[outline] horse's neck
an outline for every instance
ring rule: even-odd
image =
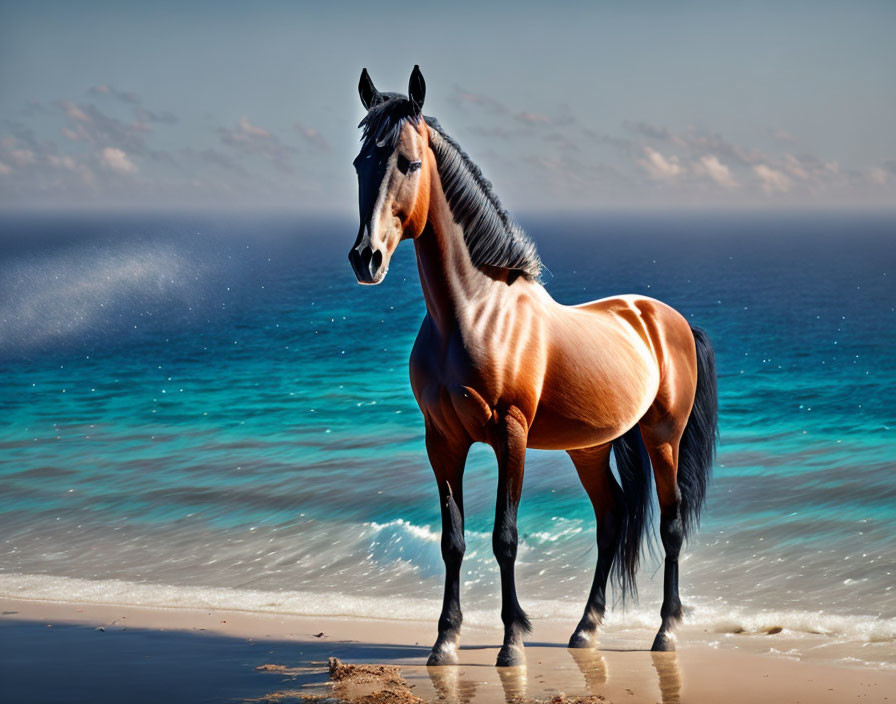
[[[428,222],[424,231],[415,241],[420,278],[428,313],[442,334],[448,334],[451,330],[469,324],[470,308],[474,298],[482,294],[494,281],[472,263],[460,226],[455,222],[440,182],[436,168],[433,162]]]

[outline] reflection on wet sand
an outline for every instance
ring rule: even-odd
[[[682,683],[681,672],[676,652],[652,652],[651,657],[659,679],[659,686],[663,704],[679,704]]]
[[[498,693],[493,690],[491,697],[483,690],[477,698],[477,688],[484,684],[486,691],[491,688],[481,678],[496,672],[503,692],[503,699],[509,704],[516,704],[530,696],[530,676],[539,677],[545,674],[540,668],[533,668],[531,674],[526,666],[494,669],[474,666],[426,667],[430,680],[439,701],[449,704],[469,704],[494,697]],[[552,672],[548,681],[533,679],[531,696],[540,696],[544,693],[544,686],[572,694],[598,695],[609,698],[614,694],[611,671],[603,654],[598,649],[569,649],[568,653],[584,681],[584,690],[575,684],[569,670],[561,667]],[[662,653],[651,653],[651,661],[657,675],[662,704],[680,704],[682,680],[678,657],[675,652]],[[615,682],[615,689],[620,689],[620,682]],[[622,680],[632,673],[624,672]]]
[[[463,666],[428,666],[426,669],[439,701],[444,701],[450,704],[470,704],[475,696],[477,684],[475,681],[465,678],[466,672]]]
[[[567,649],[579,670],[584,677],[586,690],[587,694],[597,694],[597,688],[607,683],[607,667],[605,659],[596,648]]]
[[[513,667],[497,668],[506,701],[510,702],[527,696],[528,683],[527,666],[517,666]]]

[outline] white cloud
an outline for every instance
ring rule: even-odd
[[[239,127],[245,134],[250,135],[267,138],[271,137],[271,133],[265,129],[252,124],[247,117],[243,116],[239,122]]]
[[[888,175],[885,169],[878,167],[876,167],[870,170],[870,178],[873,183],[879,185],[883,185],[888,181]]]
[[[14,149],[9,154],[9,156],[16,166],[24,167],[35,163],[35,155],[30,149]]]
[[[71,156],[67,155],[61,157],[56,155],[48,155],[48,163],[57,168],[65,168],[70,170],[74,170],[76,165],[75,161]]]
[[[725,188],[732,189],[738,188],[739,184],[731,174],[729,167],[723,163],[714,155],[709,155],[701,157],[695,168],[698,173],[702,173],[708,176],[719,185]]]
[[[787,154],[785,158],[784,167],[789,174],[794,177],[799,179],[806,180],[809,175],[803,167],[803,163],[792,154]]]
[[[683,173],[683,168],[679,165],[677,156],[671,156],[667,159],[658,151],[646,145],[644,149],[645,158],[636,160],[638,164],[647,171],[648,175],[655,180],[670,181],[674,179]]]
[[[121,173],[135,173],[137,169],[126,153],[122,150],[114,147],[107,147],[103,149],[101,161],[104,166],[109,169]]]
[[[791,179],[785,174],[764,164],[759,164],[753,167],[753,170],[760,180],[763,191],[769,194],[777,192],[785,193],[790,190],[792,183]]]
[[[296,152],[296,148],[283,142],[276,136],[267,130],[251,123],[248,118],[243,116],[234,128],[219,128],[221,142],[245,154],[263,156],[270,160],[279,170],[285,173],[294,173],[291,161],[292,154]]]
[[[96,185],[94,174],[88,165],[77,160],[69,155],[60,156],[52,154],[47,156],[47,161],[52,167],[62,170],[67,170],[81,177],[84,183],[91,187]]]
[[[7,165],[2,162],[0,162],[0,175],[7,175],[11,173],[12,169]]]
[[[295,129],[300,133],[307,143],[310,146],[317,151],[326,152],[330,150],[330,146],[325,137],[315,128],[303,125],[300,121],[294,124]]]
[[[782,129],[772,129],[769,133],[772,139],[778,142],[787,143],[792,143],[796,141],[792,134]]]
[[[86,138],[80,130],[80,127],[77,131],[68,127],[61,128],[61,133],[67,138],[73,141],[79,141]]]
[[[551,118],[545,115],[531,112],[523,112],[516,116],[518,121],[528,124],[551,124],[552,122]]]
[[[65,113],[70,119],[81,122],[90,122],[90,118],[88,116],[82,109],[72,102],[67,100],[64,100],[59,103]]]

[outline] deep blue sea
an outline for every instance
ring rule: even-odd
[[[382,286],[358,287],[346,258],[358,225],[352,220],[273,216],[3,216],[0,228],[0,595],[404,618],[437,619],[442,584],[437,493],[423,448],[423,424],[409,385],[406,362],[424,312],[412,245],[401,245]],[[686,548],[680,585],[692,622],[710,634],[759,633],[772,625],[853,644],[867,661],[895,660],[896,644],[896,217],[847,214],[677,214],[521,218],[546,263],[545,287],[560,302],[576,303],[620,293],[642,293],[668,302],[712,336],[719,370],[721,443],[701,531]],[[520,517],[519,594],[524,607],[536,618],[578,620],[596,559],[593,513],[566,454],[531,451],[528,460]],[[490,541],[496,474],[492,451],[480,445],[471,453],[466,480],[468,548],[463,575],[467,621],[498,625],[498,576]],[[644,559],[640,604],[614,611],[616,623],[656,628],[662,577],[657,558]]]

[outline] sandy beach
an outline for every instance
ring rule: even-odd
[[[691,646],[683,639],[677,654],[653,654],[611,642],[594,651],[570,651],[564,646],[563,623],[537,622],[527,645],[528,667],[499,670],[492,666],[499,646],[499,629],[465,628],[459,667],[429,668],[425,666],[434,624],[382,619],[346,619],[267,614],[0,599],[0,675],[5,701],[16,702],[203,702],[296,701],[323,696],[360,700],[383,689],[375,677],[356,689],[331,685],[327,660],[333,656],[344,662],[397,666],[412,694],[422,700],[489,704],[515,700],[545,700],[562,693],[570,698],[589,697],[596,702],[728,702],[883,702],[896,700],[896,670],[846,667],[779,656],[760,655],[724,647]]]

